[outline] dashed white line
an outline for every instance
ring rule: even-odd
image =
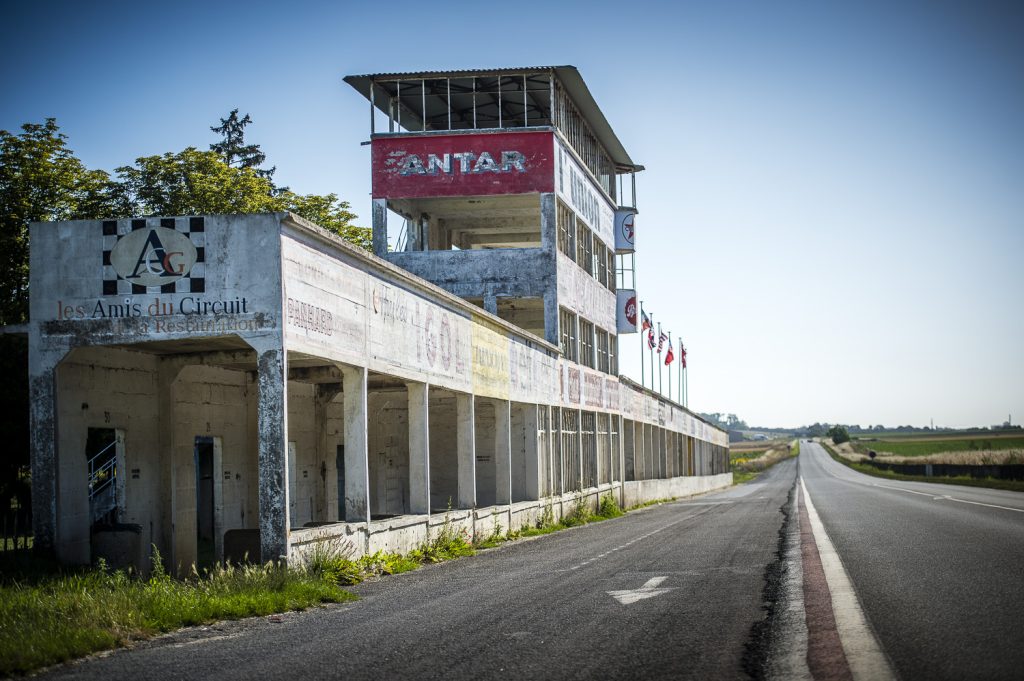
[[[624,549],[636,543],[668,529],[680,523],[693,518],[698,514],[693,514],[680,519],[658,529],[635,538],[625,544],[618,546],[603,553],[592,557],[587,560],[568,568],[570,572],[586,566],[611,554]]]

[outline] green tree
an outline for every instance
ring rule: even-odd
[[[0,299],[0,324],[13,324],[28,321],[28,222],[76,219],[95,219],[109,215],[113,210],[112,184],[106,172],[88,170],[67,146],[66,138],[52,117],[41,124],[28,123],[22,126],[22,133],[16,135],[0,129],[0,285],[3,289]]]
[[[251,168],[229,166],[217,152],[200,150],[190,147],[180,152],[138,158],[133,166],[123,166],[116,169],[119,180],[115,189],[120,217],[147,215],[197,215],[201,214],[270,212],[280,210],[280,202],[274,198],[272,182]]]
[[[832,440],[834,444],[841,444],[850,440],[850,436],[846,427],[841,425],[834,425],[828,429],[827,434]]]
[[[348,203],[338,199],[337,195],[297,194],[288,190],[275,191],[272,182],[252,168],[230,166],[215,152],[188,148],[181,152],[138,158],[134,165],[117,168],[119,181],[115,183],[113,191],[118,203],[118,216],[152,215],[185,215],[290,211],[367,250],[372,250],[371,230],[351,224],[356,218]]]
[[[240,118],[237,107],[231,111],[227,119],[221,118],[221,126],[211,126],[210,130],[222,136],[222,140],[210,145],[210,150],[220,155],[227,164],[232,167],[253,169],[257,175],[270,181],[277,167],[264,170],[259,167],[266,161],[266,155],[257,144],[245,144],[245,128],[252,123],[251,116],[247,114]]]
[[[282,203],[283,209],[288,210],[336,234],[346,240],[368,251],[372,251],[372,229],[353,225],[356,215],[350,211],[349,202],[340,201],[336,194],[318,195],[299,195],[286,190],[277,197]]]

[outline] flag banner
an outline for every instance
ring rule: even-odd
[[[616,290],[617,306],[616,321],[617,331],[620,334],[637,332],[637,303],[635,290],[629,289],[620,289]]]
[[[659,336],[658,342],[657,349],[658,354],[661,354],[665,343],[668,338],[667,334],[665,332],[661,332]]]
[[[681,344],[680,354],[680,358],[681,366],[683,369],[687,368],[687,352],[684,346]]]
[[[642,321],[642,331],[645,330],[652,329],[652,325],[650,320],[648,316],[647,316],[645,312],[641,311]]]
[[[648,329],[648,337],[647,342],[649,349],[653,350],[656,346],[656,342],[653,329]]]
[[[674,359],[674,356],[671,339],[669,339],[666,354],[664,361],[665,366],[669,366]]]
[[[617,253],[630,253],[635,251],[634,242],[634,224],[637,211],[633,208],[618,208],[615,213],[615,249]]]

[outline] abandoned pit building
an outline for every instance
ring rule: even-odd
[[[178,570],[219,560],[298,558],[322,541],[342,542],[355,555],[380,550],[405,551],[421,543],[446,520],[474,536],[536,523],[546,512],[558,517],[580,499],[591,504],[607,493],[624,505],[728,486],[728,436],[680,406],[618,375],[619,335],[636,332],[633,239],[636,164],[630,159],[573,66],[355,76],[344,79],[370,101],[374,254],[370,254],[291,214],[215,215],[32,224],[31,229],[31,322],[29,326],[33,505],[36,544],[72,564],[103,558],[145,570],[151,544]]]

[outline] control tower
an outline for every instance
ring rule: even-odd
[[[635,174],[643,168],[630,158],[574,66],[550,66],[485,70],[380,74],[345,77],[345,81],[369,99],[372,158],[373,242],[375,254],[560,347],[564,358],[606,373],[618,375],[618,334],[636,332],[634,261]]]

